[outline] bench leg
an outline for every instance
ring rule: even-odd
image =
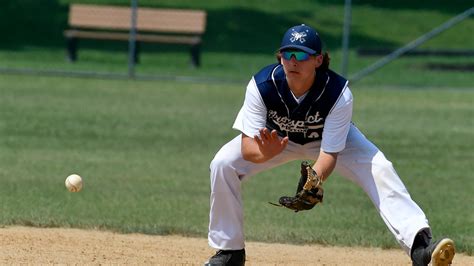
[[[67,44],[68,56],[68,60],[71,62],[75,62],[77,59],[77,47],[78,39],[73,37],[69,38],[67,38]]]
[[[199,67],[200,65],[200,44],[196,44],[191,47],[191,55],[192,65],[195,67]]]

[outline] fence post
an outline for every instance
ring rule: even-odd
[[[135,63],[137,58],[135,57],[137,56],[136,51],[137,47],[136,46],[136,32],[137,16],[137,12],[138,0],[131,0],[131,20],[130,24],[129,43],[129,48],[128,69],[128,74],[129,78],[134,78],[135,76]]]
[[[348,67],[349,47],[350,27],[351,23],[351,0],[345,0],[344,15],[343,37],[342,48],[342,68],[341,75],[346,76],[348,71]]]

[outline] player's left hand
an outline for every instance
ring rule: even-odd
[[[301,162],[301,176],[300,180],[298,184],[296,195],[292,197],[284,196],[279,198],[279,205],[272,203],[271,204],[288,208],[296,212],[304,210],[308,210],[312,209],[315,205],[323,201],[323,197],[324,191],[322,187],[322,180],[317,174],[308,162]]]

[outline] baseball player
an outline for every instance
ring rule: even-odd
[[[243,105],[232,127],[241,133],[221,148],[215,156],[210,165],[211,192],[210,197],[210,217],[208,237],[209,245],[218,250],[204,265],[245,265],[245,258],[241,185],[242,181],[260,172],[294,160],[314,160],[315,164],[301,163],[301,177],[295,197],[280,197],[280,204],[295,211],[308,210],[323,199],[322,185],[334,170],[359,185],[368,195],[388,228],[413,261],[413,265],[447,265],[451,263],[455,253],[454,242],[447,238],[431,243],[432,233],[425,214],[413,200],[390,162],[378,148],[365,137],[351,121],[353,98],[346,79],[329,69],[329,57],[327,53],[322,54],[322,45],[318,33],[312,28],[303,24],[292,27],[284,34],[277,56],[277,63],[265,67],[252,77],[247,87]]]

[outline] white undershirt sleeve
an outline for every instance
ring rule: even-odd
[[[233,129],[239,130],[244,134],[248,136],[253,138],[254,136],[259,134],[259,129],[264,128],[266,124],[266,120],[267,110],[259,91],[256,85],[254,78],[252,78],[247,86],[244,103],[239,112],[235,120],[233,125]]]
[[[339,99],[333,109],[326,118],[323,131],[321,145],[321,149],[326,152],[333,153],[342,151],[345,147],[347,137],[350,127],[352,117],[353,97],[349,87],[346,86],[342,96]]]

